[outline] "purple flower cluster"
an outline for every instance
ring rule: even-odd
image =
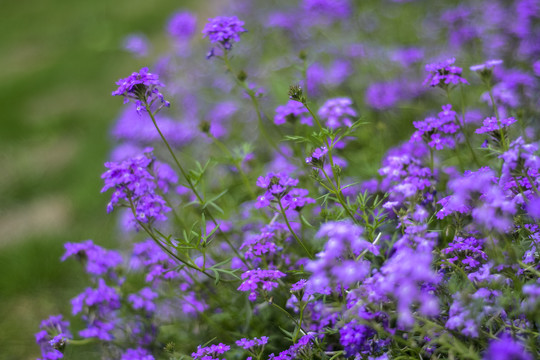
[[[172,15],[167,25],[167,32],[176,40],[184,40],[189,38],[195,33],[197,24],[197,19],[195,15],[189,12],[184,11],[180,11]]]
[[[101,247],[94,244],[92,240],[88,240],[82,243],[65,243],[64,247],[66,250],[60,261],[64,261],[69,258],[73,257],[85,265],[86,272],[94,276],[102,276],[108,274],[112,274],[113,269],[122,263],[122,256],[117,251],[111,250],[106,250]]]
[[[79,332],[79,335],[85,338],[90,338],[95,337],[101,340],[109,341],[113,339],[112,331],[114,330],[116,321],[115,311],[121,307],[119,290],[107,285],[104,280],[100,278],[96,288],[88,288],[72,300],[72,314],[76,315],[83,312],[82,318],[86,321],[87,328]]]
[[[301,124],[312,125],[312,119],[310,115],[309,117],[308,111],[302,103],[294,100],[289,100],[287,104],[276,107],[276,113],[274,119],[274,123],[277,125],[281,125],[287,123],[293,123],[298,122]]]
[[[269,338],[263,335],[260,339],[256,338],[256,337],[252,339],[243,338],[237,341],[236,340],[236,345],[243,348],[243,349],[248,350],[252,349],[256,347],[264,347],[268,342]]]
[[[419,194],[423,195],[427,202],[430,198],[430,194],[428,190],[434,185],[434,175],[430,168],[424,165],[427,152],[425,145],[413,142],[409,142],[390,150],[387,155],[383,160],[383,166],[379,170],[379,174],[384,177],[381,183],[381,188],[389,194],[389,200],[385,205],[386,208],[395,208],[405,205],[406,200],[413,198]]]
[[[171,210],[167,205],[165,201],[157,192],[159,185],[156,181],[156,178],[150,171],[154,160],[151,154],[152,148],[147,148],[143,154],[120,162],[109,162],[104,165],[109,169],[102,176],[106,185],[100,190],[104,192],[111,188],[115,190],[107,207],[107,211],[111,212],[114,207],[121,206],[128,207],[133,212],[134,220],[141,223],[152,223],[155,221],[163,221],[167,219],[165,213]]]
[[[444,61],[435,63],[427,64],[424,69],[429,73],[429,76],[425,79],[424,84],[433,87],[439,86],[444,88],[450,85],[468,84],[467,80],[461,77],[462,73],[462,68],[453,65],[455,62],[455,58],[451,58]]]
[[[125,108],[112,132],[120,142],[105,167],[103,192],[112,189],[108,211],[121,207],[122,240],[139,236],[127,263],[119,251],[105,250],[92,242],[68,243],[62,261],[72,257],[82,262],[92,284],[72,300],[75,340],[60,316],[44,321],[36,338],[44,359],[61,359],[66,347],[92,341],[101,358],[146,360],[189,357],[198,360],[219,360],[228,352],[228,358],[285,360],[335,358],[386,360],[398,357],[411,358],[532,359],[538,356],[537,322],[540,299],[540,190],[540,161],[537,142],[539,109],[540,7],[538,0],[496,1],[481,0],[467,4],[427,6],[410,0],[393,0],[391,5],[380,9],[349,0],[304,0],[296,2],[229,1],[222,4],[221,14],[235,14],[256,24],[250,52],[230,54],[246,29],[237,16],[210,18],[201,33],[213,46],[208,56],[217,56],[223,66],[212,66],[199,60],[208,45],[193,39],[199,16],[184,10],[171,14],[165,29],[172,40],[161,55],[142,37],[130,37],[128,51],[157,60],[152,74],[145,68],[120,81],[113,94],[137,105]],[[420,67],[427,57],[445,59],[452,52],[478,79],[471,87],[454,58]],[[170,151],[156,153],[174,158],[183,178],[143,146]],[[161,92],[165,82],[180,106],[161,111],[168,104]],[[216,337],[240,339],[235,343],[211,345]],[[265,337],[249,338],[228,333],[236,329]],[[356,120],[363,105],[367,122],[361,126]],[[440,87],[445,99],[430,93],[429,87]],[[322,104],[314,116],[309,104]],[[250,190],[255,180],[263,195]],[[280,104],[290,83],[288,102]],[[306,128],[316,123],[324,129]]]
[[[156,310],[156,306],[154,300],[159,296],[156,292],[147,287],[145,287],[137,293],[129,295],[127,301],[132,305],[134,309],[139,310],[143,310],[148,313],[152,313]]]
[[[303,355],[307,352],[309,357],[309,349],[311,348],[314,337],[312,334],[306,334],[300,338],[297,342],[286,350],[281,352],[277,355],[273,354],[273,353],[269,355],[268,360],[293,360],[298,358],[298,356]]]
[[[513,339],[508,335],[503,335],[502,337],[496,340],[491,341],[487,350],[482,360],[504,360],[508,359],[517,360],[533,360],[533,356],[526,352],[522,343]]]
[[[127,103],[131,99],[135,100],[136,109],[138,113],[146,112],[146,104],[153,104],[156,100],[160,101],[162,105],[167,107],[171,104],[167,101],[166,101],[160,91],[160,88],[166,86],[160,82],[158,74],[149,73],[148,68],[144,67],[138,72],[134,72],[128,77],[120,80],[115,84],[119,85],[118,89],[112,92],[113,96],[124,96],[124,103]]]
[[[512,215],[516,213],[516,205],[513,199],[509,198],[501,188],[497,184],[498,179],[490,168],[484,167],[475,172],[468,171],[462,176],[451,180],[448,185],[452,195],[442,199],[438,202],[444,207],[437,213],[437,218],[441,219],[451,214],[457,213],[462,214],[471,214],[474,220],[480,225],[486,228],[506,232],[510,230],[512,226]]]
[[[352,118],[356,117],[357,113],[352,107],[352,100],[348,98],[334,98],[326,101],[320,108],[318,112],[318,116],[324,121],[329,128],[334,129],[344,126],[348,127],[352,126],[353,122]]]
[[[138,57],[143,57],[147,55],[149,50],[149,46],[148,41],[144,35],[133,34],[126,37],[123,44],[124,49]]]
[[[498,120],[494,117],[489,117],[484,119],[482,127],[478,128],[475,132],[479,134],[494,132],[501,130],[508,127],[516,122],[516,119],[512,117],[507,118]]]
[[[200,344],[197,348],[197,351],[192,353],[191,356],[196,360],[220,360],[218,356],[230,350],[230,346],[220,343],[216,345],[212,345],[205,347],[201,347]]]
[[[224,49],[229,50],[231,49],[234,42],[239,42],[241,33],[248,31],[244,27],[244,22],[239,20],[236,16],[227,17],[223,16],[221,16],[214,18],[209,18],[202,32],[204,37],[208,37],[211,43],[219,43]]]
[[[305,159],[305,163],[313,165],[315,167],[322,167],[320,166],[324,164],[324,157],[328,152],[328,150],[326,146],[322,146],[324,147],[317,148],[313,151],[311,156],[310,156]]]
[[[322,225],[317,235],[319,237],[329,237],[323,251],[317,254],[317,259],[306,263],[306,269],[313,273],[311,277],[308,281],[306,289],[308,293],[330,294],[334,289],[348,289],[355,284],[363,280],[370,273],[370,266],[369,262],[363,260],[357,259],[363,251],[368,251],[376,255],[379,254],[378,248],[374,245],[362,238],[362,229],[354,224],[343,222],[330,222]]]
[[[471,237],[464,238],[462,237],[456,237],[453,241],[449,243],[447,247],[442,250],[441,253],[447,256],[447,261],[452,264],[463,267],[465,271],[472,271],[476,269],[488,259],[487,255],[483,250],[483,246],[484,240]]]
[[[148,351],[148,350],[141,348],[138,348],[134,349],[127,349],[125,353],[122,356],[120,360],[155,360],[155,359]]]
[[[338,19],[350,16],[351,10],[350,0],[302,0],[302,6],[305,11],[318,15],[325,16]]]
[[[275,281],[286,276],[287,275],[278,270],[268,270],[257,269],[253,270],[249,270],[243,273],[241,277],[243,281],[238,288],[239,291],[250,291],[249,298],[250,301],[255,301],[258,295],[258,290],[262,290],[268,292],[278,287],[279,283]]]
[[[416,121],[412,123],[417,130],[412,136],[412,139],[417,140],[423,140],[429,147],[441,150],[446,147],[449,148],[454,148],[456,143],[454,134],[459,130],[459,126],[456,122],[457,118],[456,112],[452,110],[452,104],[442,106],[443,111],[438,114],[438,117],[429,117],[422,121]]]
[[[308,191],[300,188],[293,188],[300,182],[296,179],[294,179],[283,173],[272,173],[272,172],[263,177],[259,177],[257,181],[257,186],[266,189],[266,191],[264,195],[258,197],[255,207],[258,208],[269,207],[272,203],[276,203],[285,210],[294,210],[299,211],[305,206],[314,202],[314,200],[308,197]]]
[[[62,315],[57,315],[55,316],[51,316],[47,319],[42,321],[40,325],[40,331],[35,334],[35,339],[41,350],[42,358],[37,360],[54,360],[63,358],[63,351],[67,342],[73,338],[68,329],[70,325],[68,321],[63,320]]]

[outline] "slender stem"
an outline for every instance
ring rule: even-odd
[[[302,305],[300,312],[300,315],[298,323],[299,324],[293,338],[293,343],[296,343],[297,340],[299,335],[303,320],[305,308],[306,308],[307,304],[305,301]]]
[[[155,117],[150,108],[149,104],[145,102],[145,106],[148,113],[152,121],[162,140],[166,146],[168,150],[189,186],[192,191],[198,200],[200,205],[204,205],[204,201],[196,189],[193,183],[181,165],[174,152],[158,126]],[[249,267],[248,263],[235,247],[230,241],[224,232],[219,229],[224,239],[235,254],[245,265]],[[204,209],[205,212],[214,224],[217,226],[218,224],[217,220],[216,220],[208,209]]]
[[[236,160],[234,156],[228,148],[218,139],[212,135],[208,134],[214,141],[217,146],[224,152],[228,154],[232,161],[234,165],[237,169],[242,178],[243,182],[247,189],[250,194],[251,198],[256,198],[256,195],[246,174],[243,170],[241,166],[241,162]]]
[[[80,346],[90,344],[96,341],[98,339],[96,338],[88,338],[84,339],[67,339],[67,343],[70,345],[75,345]]]
[[[270,302],[271,305],[278,309],[282,312],[286,314],[294,323],[304,334],[308,334],[307,333],[305,330],[301,328],[301,324],[299,324],[297,320],[287,311],[285,309],[278,305],[273,302]]]
[[[231,73],[236,83],[245,90],[251,101],[255,110],[257,117],[260,131],[263,136],[267,142],[283,156],[288,157],[284,154],[283,154],[277,145],[269,135],[267,134],[261,114],[261,110],[257,99],[253,90],[249,88],[245,81],[241,81],[235,74],[230,63],[228,56],[228,51],[224,48],[224,54],[221,58],[224,62],[227,71]]]
[[[497,122],[498,128],[499,126],[499,131],[501,135],[501,141],[504,153],[508,150],[508,145],[506,142],[505,132],[502,126],[500,116],[494,98],[491,84],[488,88],[488,90],[489,96],[492,104],[493,110],[496,116]]]
[[[533,180],[528,173],[527,169],[525,169],[524,172],[525,175],[528,180],[528,181],[533,189],[536,193],[538,195],[540,195],[540,193],[538,189]]]
[[[336,185],[326,173],[322,167],[321,169],[327,179],[334,189],[334,192],[339,202],[343,207],[351,219],[356,223],[358,222],[349,208],[345,200],[340,184],[340,178],[337,174],[335,169],[332,152],[333,148],[333,145],[325,135],[324,139],[328,150],[328,155],[333,176],[336,182]],[[306,101],[303,104],[317,124],[321,132],[325,132],[316,114],[312,111]]]
[[[298,243],[299,243],[307,254],[309,258],[313,260],[314,258],[310,251],[308,250],[306,246],[303,242],[296,234],[293,230],[289,222],[286,214],[280,199],[278,199],[278,202],[280,209],[282,215],[289,230]]]
[[[481,165],[473,149],[469,139],[468,135],[465,130],[465,99],[464,95],[463,86],[460,86],[461,104],[461,109],[463,124],[461,124],[461,122],[457,116],[456,114],[456,122],[457,122],[461,132],[464,135],[465,141],[472,155],[473,159],[476,164],[476,165],[480,167]]]
[[[358,223],[358,221],[348,207],[348,206],[345,201],[344,197],[342,197],[342,193],[341,192],[336,186],[331,179],[324,169],[321,166],[321,170],[327,180],[331,185],[334,188],[329,190],[336,195],[338,201],[342,206],[346,212],[349,217],[354,221],[352,222]]]

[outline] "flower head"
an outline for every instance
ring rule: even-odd
[[[278,106],[276,109],[276,114],[274,118],[274,122],[277,126],[283,124],[287,122],[292,123],[299,121],[301,124],[312,125],[311,117],[307,115],[308,111],[302,103],[294,100],[289,100],[286,105]]]
[[[327,100],[319,110],[318,114],[322,119],[326,121],[326,125],[330,128],[334,129],[343,126],[351,127],[353,122],[351,118],[357,117],[357,113],[352,107],[352,99],[343,97],[345,98],[335,98]]]
[[[123,46],[124,49],[138,57],[143,57],[147,55],[149,47],[147,38],[143,35],[135,34],[131,34],[124,39]]]
[[[437,86],[445,88],[452,84],[455,85],[464,84],[468,84],[467,80],[461,77],[462,72],[462,68],[453,65],[455,61],[455,57],[438,63],[432,63],[426,65],[425,69],[429,74],[427,78],[425,79],[424,84],[433,87]]]
[[[166,220],[165,213],[171,210],[166,204],[165,200],[156,191],[160,184],[157,182],[155,177],[150,171],[153,162],[153,158],[150,154],[152,149],[148,147],[143,154],[120,162],[109,162],[104,165],[109,169],[102,176],[106,185],[102,188],[102,193],[113,187],[114,191],[111,200],[107,207],[107,211],[111,212],[115,206],[127,206],[131,208],[134,214],[136,220],[142,223],[150,223],[154,221],[162,221]]]
[[[275,288],[279,285],[276,280],[286,276],[284,273],[278,270],[268,270],[257,269],[253,270],[249,270],[242,274],[241,277],[243,281],[238,288],[239,291],[250,291],[249,300],[251,301],[255,301],[258,294],[257,290],[260,288],[265,291],[270,291]]]
[[[506,127],[508,127],[513,124],[517,121],[515,118],[511,117],[503,119],[500,119],[500,124],[499,126],[499,121],[494,117],[489,117],[483,120],[483,126],[477,129],[476,129],[475,133],[480,134],[497,131]]]
[[[151,104],[157,99],[159,99],[163,106],[170,106],[169,102],[165,100],[159,89],[160,87],[164,87],[165,85],[159,81],[159,75],[148,72],[148,68],[144,67],[138,72],[134,72],[128,77],[117,81],[118,89],[112,92],[112,96],[124,96],[124,103],[127,103],[131,99],[135,100],[136,108],[139,113],[145,110],[146,104]]]
[[[224,49],[229,50],[232,48],[232,43],[240,41],[240,36],[242,33],[248,31],[243,28],[244,22],[239,20],[236,16],[227,17],[223,16],[209,19],[202,32],[204,37],[208,37],[211,43],[218,43],[222,45]]]
[[[178,12],[172,15],[167,25],[167,32],[175,39],[179,40],[186,39],[190,37],[194,34],[197,24],[197,18],[192,13],[181,11],[183,12]]]

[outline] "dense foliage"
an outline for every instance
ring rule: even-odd
[[[347,0],[304,0],[280,5],[253,1],[232,1],[200,27],[200,16],[184,11],[173,14],[167,26],[171,49],[151,60],[152,48],[141,35],[126,38],[125,48],[155,64],[119,80],[112,95],[124,97],[125,108],[111,131],[118,143],[105,167],[103,192],[112,197],[106,211],[119,213],[120,250],[106,250],[91,241],[68,243],[62,260],[73,258],[82,262],[92,285],[71,300],[76,327],[59,315],[44,320],[36,337],[44,359],[61,359],[66,347],[93,343],[105,359],[429,359],[532,359],[539,356],[540,275],[540,187],[537,135],[540,100],[540,1],[479,1],[469,5],[446,5],[420,1],[392,1],[360,4]]]

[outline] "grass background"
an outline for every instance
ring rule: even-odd
[[[104,212],[108,197],[99,193],[102,183],[100,177],[111,146],[108,130],[122,105],[121,99],[110,97],[115,81],[146,64],[121,50],[122,39],[129,33],[142,32],[152,40],[164,41],[163,30],[168,17],[177,9],[190,7],[193,1],[155,0],[116,0],[73,1],[63,0],[23,0],[3,3],[0,27],[0,104],[2,109],[0,139],[0,359],[34,359],[40,354],[33,338],[41,320],[53,314],[70,312],[70,300],[84,287],[87,281],[74,263],[60,263],[64,242],[91,239],[101,245],[114,244],[114,220]]]

